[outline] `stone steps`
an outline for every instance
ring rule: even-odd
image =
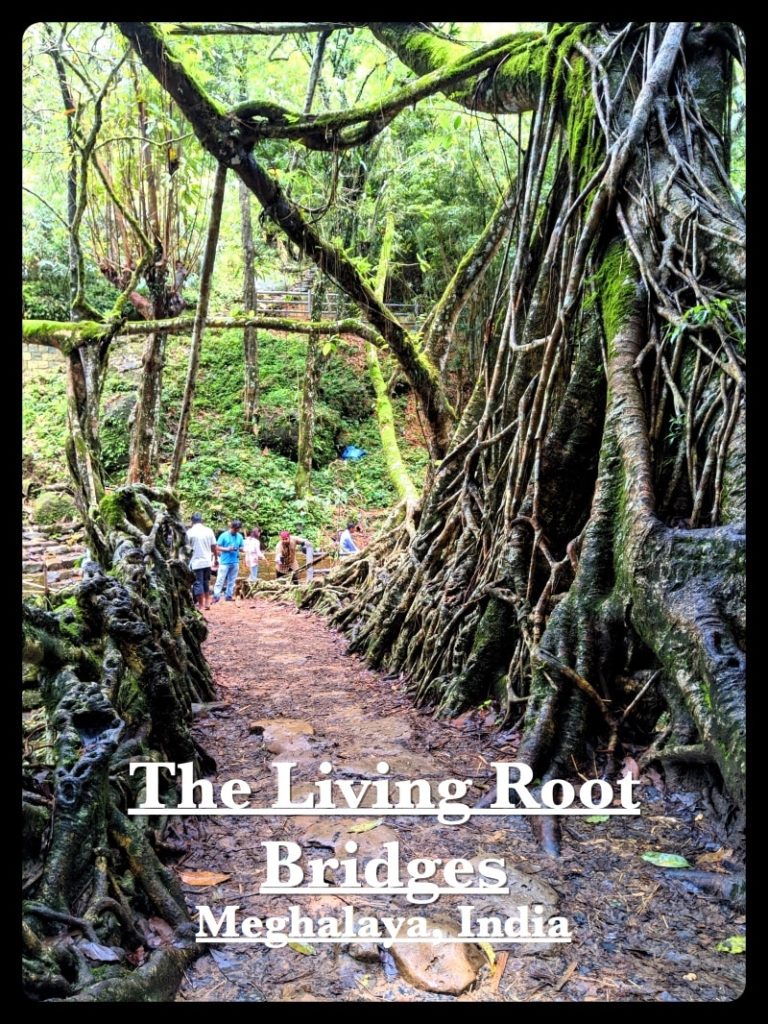
[[[66,569],[75,568],[77,561],[83,557],[84,550],[80,551],[76,551],[66,557],[48,558],[33,559],[22,562],[22,573],[25,574],[41,572],[43,563],[45,563],[48,571],[57,571]]]
[[[84,555],[86,551],[81,523],[46,526],[27,523],[22,530],[22,593],[40,593],[46,590],[57,590],[79,579],[82,572],[76,564]]]

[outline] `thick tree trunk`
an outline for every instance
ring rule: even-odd
[[[107,336],[95,343],[78,347],[67,355],[67,433],[66,450],[67,462],[74,485],[76,502],[86,528],[89,543],[97,557],[101,556],[104,546],[104,538],[94,518],[105,489],[99,439],[99,412],[111,337]]]
[[[152,483],[156,469],[162,408],[162,380],[165,357],[166,335],[163,331],[148,335],[142,355],[142,371],[139,382],[136,404],[132,416],[127,477],[127,483]],[[164,316],[165,312],[156,315]]]
[[[573,770],[573,760],[604,745],[606,773],[612,773],[625,729],[649,740],[649,758],[707,761],[737,808],[744,800],[743,363],[739,349],[743,320],[742,219],[731,190],[716,126],[722,122],[723,53],[712,50],[713,33],[673,24],[662,34],[644,36],[644,58],[625,35],[559,28],[551,35],[568,61],[543,66],[515,221],[506,323],[484,348],[484,363],[454,439],[433,480],[413,540],[399,527],[369,548],[366,561],[338,568],[330,588],[311,590],[308,601],[328,609],[332,622],[352,632],[351,647],[392,671],[405,673],[420,698],[449,713],[491,695],[525,731],[516,757],[529,763],[543,780]],[[598,58],[608,61],[604,92],[589,82]],[[408,32],[396,25],[376,33],[391,43]],[[687,189],[703,206],[681,205],[675,197]],[[652,731],[666,705],[670,722],[660,734]],[[557,136],[568,155],[556,166]],[[552,184],[545,204],[541,197],[545,174]],[[552,96],[565,97],[560,111]]]

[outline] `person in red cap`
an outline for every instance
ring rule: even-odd
[[[297,558],[297,544],[305,544],[305,539],[301,537],[292,535],[289,531],[282,531],[275,552],[275,567],[277,576],[283,576],[289,573],[297,573],[299,569]]]

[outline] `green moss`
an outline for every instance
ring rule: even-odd
[[[377,352],[374,346],[368,342],[366,348],[369,373],[376,393],[375,410],[385,459],[390,478],[396,489],[399,497],[404,498],[410,502],[416,502],[418,494],[403,461],[395,429],[393,408],[381,370]]]
[[[40,525],[53,525],[65,521],[70,521],[77,518],[77,509],[73,498],[65,492],[43,492],[35,502],[32,517],[33,521]]]
[[[700,690],[703,702],[711,712],[713,705],[710,685],[706,680],[702,680],[700,686]]]
[[[613,340],[621,327],[634,310],[637,303],[636,282],[634,275],[634,263],[624,244],[616,241],[608,247],[597,275],[597,281],[601,304],[604,328],[610,354]]]
[[[125,521],[125,511],[123,505],[121,496],[113,492],[104,495],[99,504],[99,514],[104,523],[113,527],[119,527]]]
[[[436,68],[444,64],[450,64],[468,55],[466,49],[458,44],[438,37],[431,33],[425,32],[416,34],[408,42],[406,48],[415,58],[428,63],[431,68]]]
[[[503,671],[505,653],[509,648],[512,619],[508,605],[491,595],[481,616],[473,637],[471,651],[466,670],[458,677],[455,689],[457,704],[475,703],[487,697],[498,684],[499,676]]]
[[[598,168],[602,152],[602,136],[596,130],[597,121],[591,85],[591,73],[586,59],[581,55],[571,58],[571,69],[566,81],[565,94],[567,105],[566,130],[567,142],[570,160],[576,172],[578,185],[582,189]]]
[[[32,689],[24,689],[22,692],[22,711],[32,711],[43,706],[43,699],[40,689],[34,688]]]
[[[56,333],[61,333],[63,327],[67,326],[74,332],[75,328],[74,324],[68,325],[64,325],[60,322],[56,321],[30,319],[22,321],[22,337],[25,341],[32,342],[43,342]]]
[[[86,321],[67,323],[44,320],[23,320],[22,325],[22,339],[29,343],[52,344],[65,355],[69,355],[74,349],[85,343],[91,343],[101,340],[110,329],[105,324],[92,321]]]
[[[505,86],[514,92],[527,95],[535,95],[538,90],[542,75],[546,71],[549,49],[545,41],[546,37],[532,35],[521,38],[517,51],[504,61],[497,73],[498,91],[502,90]]]
[[[147,699],[141,681],[140,668],[129,667],[121,679],[115,699],[115,707],[120,717],[130,725],[143,719],[147,713]]]

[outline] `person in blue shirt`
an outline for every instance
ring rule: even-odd
[[[233,600],[234,589],[239,569],[240,551],[244,545],[244,538],[241,532],[241,521],[236,519],[231,521],[229,530],[221,533],[216,542],[218,551],[219,567],[214,590],[213,603],[219,602],[223,590],[225,590],[225,598],[228,602]]]
[[[339,551],[340,555],[344,555],[358,553],[359,549],[352,538],[351,533],[352,530],[357,530],[359,526],[354,522],[350,522],[340,534],[339,543]]]

